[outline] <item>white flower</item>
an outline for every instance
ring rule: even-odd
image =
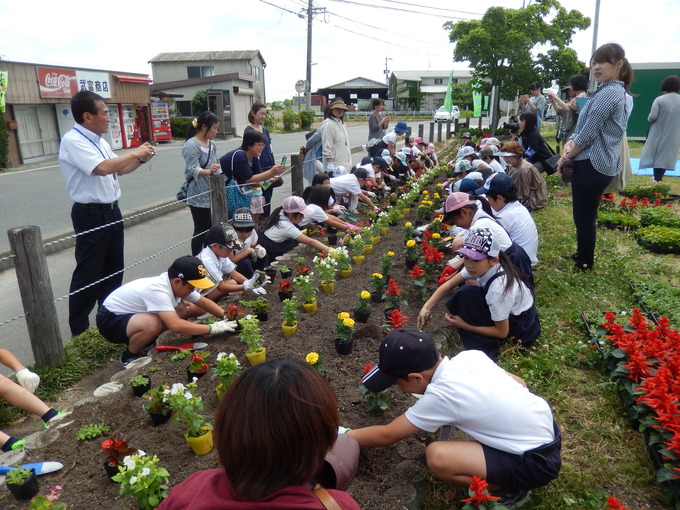
[[[226,353],[222,352],[220,352],[217,356],[216,360],[219,361],[220,361],[227,356]]]
[[[186,388],[185,387],[182,383],[174,383],[171,388],[171,394],[174,395],[184,392]]]
[[[123,460],[123,463],[127,470],[134,470],[136,467],[136,463],[134,459],[130,456],[126,456]]]
[[[138,448],[137,453],[138,457],[142,457],[147,455],[146,454],[143,450],[139,449]]]
[[[192,382],[196,383],[198,380],[198,378],[194,376],[192,379]]]
[[[149,468],[148,467],[144,467],[141,471],[140,476],[145,477],[143,476],[148,476],[151,472]]]
[[[130,485],[134,485],[137,482],[138,478],[137,476],[132,476],[129,481]]]
[[[187,391],[184,395],[184,398],[188,400],[189,400],[193,397],[192,393]]]

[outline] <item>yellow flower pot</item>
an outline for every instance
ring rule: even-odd
[[[263,347],[257,351],[253,352],[246,352],[246,356],[251,366],[254,366],[263,363],[266,359],[266,348]]]
[[[373,251],[373,245],[367,244],[364,247],[364,252],[366,255],[370,255]]]
[[[204,426],[200,429],[206,432],[203,435],[198,437],[191,437],[185,436],[187,442],[191,448],[195,455],[203,455],[209,453],[213,448],[213,440],[212,427],[208,426]]]
[[[287,338],[291,336],[297,331],[298,327],[298,323],[296,321],[295,325],[291,326],[286,326],[285,321],[283,322],[282,323],[282,329],[284,337]]]
[[[361,256],[353,256],[353,259],[354,265],[359,266],[363,265],[365,260],[365,256],[363,255],[359,255]]]
[[[221,383],[219,383],[216,387],[215,389],[218,399],[220,399],[223,393],[223,384]]]
[[[304,303],[302,304],[303,308],[306,313],[313,313],[317,311],[317,303],[316,299],[311,303]]]
[[[339,273],[342,278],[348,278],[352,273],[352,268],[345,270],[340,270]]]
[[[321,287],[324,293],[330,293],[334,291],[334,288],[335,282],[330,282],[332,283],[321,283]]]
[[[376,245],[381,241],[381,237],[379,236],[372,236],[372,242],[374,246]]]
[[[381,227],[380,230],[381,235],[388,235],[389,233],[389,227]]]

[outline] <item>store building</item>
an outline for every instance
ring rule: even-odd
[[[59,67],[48,65],[6,61],[0,61],[0,71],[5,79],[6,85],[4,120],[9,132],[9,167],[52,158],[58,154],[60,141],[63,135],[73,127],[74,121],[70,108],[70,98],[80,90],[90,90],[103,97],[108,106],[111,119],[109,130],[104,136],[114,150],[135,147],[147,141],[153,142],[171,140],[171,134],[167,104],[163,102],[150,103],[149,86],[151,80],[148,75],[91,69]]]

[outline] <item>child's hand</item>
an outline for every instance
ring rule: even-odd
[[[466,329],[467,323],[461,318],[457,315],[452,315],[446,312],[445,316],[446,320],[452,325],[458,329]]]

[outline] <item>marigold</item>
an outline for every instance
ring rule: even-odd
[[[355,323],[355,322],[353,319],[349,318],[344,318],[343,323],[345,326],[350,327],[354,327]]]
[[[410,240],[408,240],[406,244],[407,247],[412,247],[416,245],[416,241],[412,239]]]
[[[337,318],[340,319],[346,319],[350,318],[350,317],[349,313],[345,312],[342,312],[338,314]]]
[[[432,236],[433,239],[440,239],[441,237],[442,236],[438,233],[433,233]]]
[[[372,276],[376,278],[382,279],[383,277],[384,276],[380,273],[373,273]]]
[[[388,251],[387,254],[388,256],[392,257],[396,254],[392,251]]]
[[[362,292],[361,290],[360,297],[362,299],[368,299],[371,297],[369,292],[365,290],[363,290]]]
[[[311,352],[306,355],[305,361],[311,365],[315,365],[318,361],[319,357],[318,353],[314,352]]]
[[[412,227],[412,223],[410,222],[406,222],[405,225],[405,227]]]

